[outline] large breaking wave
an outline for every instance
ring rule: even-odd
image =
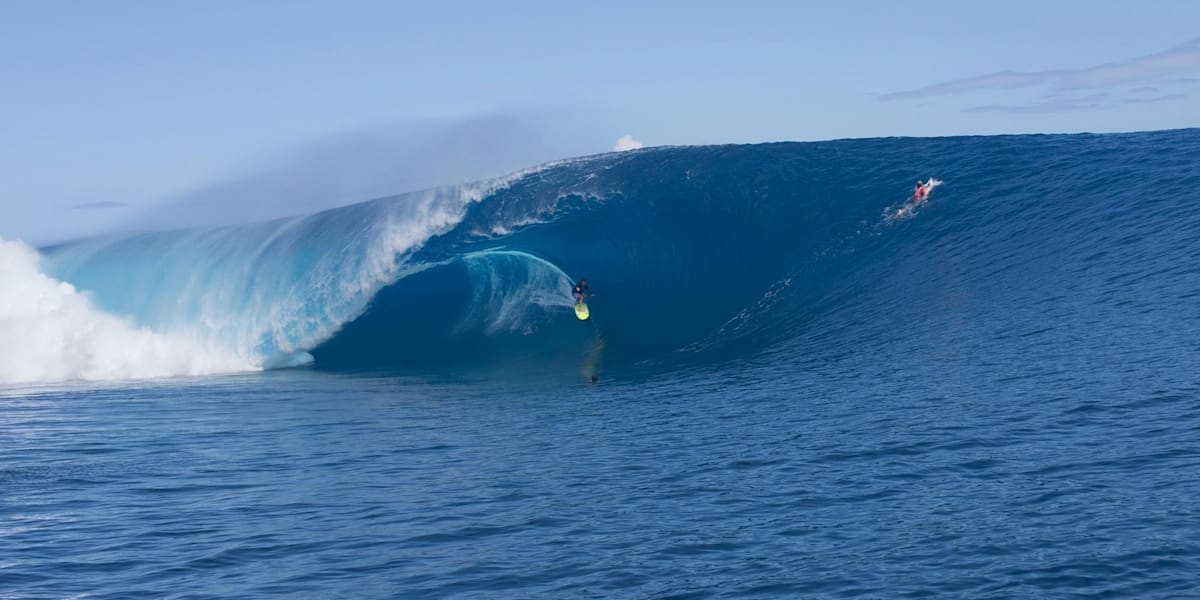
[[[16,383],[86,379],[121,379],[179,375],[200,375],[257,368],[253,361],[174,333],[156,333],[127,319],[122,319],[97,309],[89,296],[78,291],[70,284],[52,279],[41,272],[39,256],[34,250],[21,242],[0,240],[0,331],[0,383]]]
[[[584,369],[639,364],[652,368],[742,357],[785,348],[803,357],[860,351],[898,337],[943,332],[981,307],[1027,310],[1032,290],[1065,292],[1056,277],[1078,268],[1114,276],[1127,262],[1097,260],[1097,254],[1144,254],[1140,268],[1168,267],[1149,247],[1195,248],[1195,201],[1200,132],[1184,130],[1149,134],[890,139],[651,149],[565,161],[490,183],[405,194],[301,217],[250,225],[96,239],[44,249],[44,273],[90,294],[90,318],[49,313],[0,316],[6,338],[31,321],[54,324],[62,337],[108,318],[123,324],[125,333],[94,333],[116,341],[131,331],[173,340],[171,348],[148,355],[209,357],[138,370],[146,358],[121,342],[99,344],[90,355],[116,357],[117,367],[61,368],[76,358],[53,354],[0,366],[0,380],[149,376],[308,364],[331,369],[515,368]],[[916,179],[933,175],[947,182],[911,218],[890,219]],[[571,312],[570,284],[586,276],[595,291],[592,320],[579,323]],[[939,306],[936,319],[919,308]]]

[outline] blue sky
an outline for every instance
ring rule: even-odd
[[[42,243],[140,218],[151,207],[229,190],[232,182],[286,177],[296,170],[314,174],[305,189],[321,189],[326,205],[496,172],[564,155],[607,151],[625,133],[649,145],[827,139],[849,137],[1142,130],[1200,126],[1200,2],[829,2],[300,2],[9,2],[0,2],[0,236]],[[297,210],[317,206],[320,198],[297,199]]]

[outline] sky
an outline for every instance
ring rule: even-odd
[[[402,191],[495,175],[555,158],[640,146],[898,136],[1147,130],[1200,127],[1200,1],[1013,1],[994,3],[950,1],[728,2],[549,2],[257,1],[164,2],[0,0],[0,236],[43,244],[135,223],[167,227],[161,216],[175,215],[176,225],[203,224],[205,216],[178,206],[262,206],[239,215],[248,219],[298,213]]]

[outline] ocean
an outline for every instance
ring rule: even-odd
[[[904,138],[646,149],[559,161],[493,180],[410,193],[267,223],[104,236],[35,249],[13,239],[0,245],[0,598],[259,597],[461,598],[1190,597],[1200,590],[1200,129],[1143,133]],[[569,290],[580,277],[593,288],[590,320],[576,320]],[[896,217],[918,179],[943,180],[926,201]]]

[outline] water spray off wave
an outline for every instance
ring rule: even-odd
[[[21,242],[0,240],[0,342],[0,383],[21,383],[50,381],[147,378],[175,375],[199,375],[256,369],[256,364],[218,347],[210,347],[179,335],[156,333],[127,319],[122,319],[97,309],[91,298],[67,283],[52,279],[41,272],[40,257],[34,250]]]
[[[48,249],[47,270],[87,291],[101,318],[119,314],[130,323],[173,340],[182,354],[201,350],[222,360],[205,362],[212,368],[137,369],[138,359],[130,356],[131,368],[108,373],[102,368],[70,371],[73,378],[96,379],[190,374],[294,366],[312,362],[308,350],[358,314],[382,286],[422,266],[407,264],[408,255],[426,239],[459,221],[464,207],[504,181],[441,189],[406,196],[402,202],[381,200],[312,215],[247,225],[152,233],[124,237],[95,239]]]
[[[1106,243],[1107,228],[1194,219],[1181,200],[1188,172],[1179,161],[1198,163],[1195,130],[1151,134],[875,140],[652,149],[561,162],[487,184],[419,192],[268,223],[93,240],[46,249],[41,276],[28,249],[5,245],[6,278],[40,282],[86,307],[71,315],[36,311],[4,316],[5,340],[39,322],[58,339],[92,330],[98,352],[111,358],[81,368],[77,354],[29,356],[36,364],[5,363],[0,381],[155,376],[310,364],[328,369],[535,368],[572,372],[639,364],[666,368],[703,361],[738,359],[771,349],[792,348],[805,354],[845,352],[862,344],[865,331],[897,333],[894,319],[934,290],[992,289],[995,301],[1018,309],[1024,300],[1006,278],[1019,269],[1042,273],[1050,262],[1023,264],[1029,247],[1063,248],[1056,261],[1084,260],[1077,248]],[[1129,203],[1128,190],[1108,190],[1105,182],[1135,176],[1157,182],[1153,189],[1138,189],[1137,201],[1156,209],[1095,222],[1095,216]],[[931,174],[947,181],[929,201],[902,219],[887,218],[902,206],[913,179]],[[586,276],[597,293],[590,321],[578,322],[571,311],[570,284]],[[186,357],[163,365],[126,348],[121,336],[139,336],[172,349],[149,354]],[[895,278],[932,252],[941,262],[916,278]],[[45,277],[49,276],[89,293],[90,301]],[[1176,161],[1145,160],[1164,151]],[[1056,177],[1041,177],[1051,165]]]

